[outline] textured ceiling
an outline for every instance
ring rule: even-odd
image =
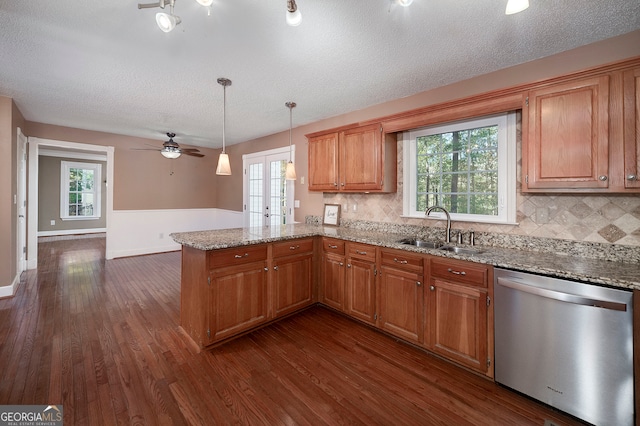
[[[294,127],[402,97],[639,29],[640,25],[640,0],[530,0],[531,7],[520,14],[505,16],[506,0],[415,0],[408,9],[386,0],[296,0],[303,17],[300,27],[290,27],[285,24],[286,0],[215,0],[210,12],[193,0],[176,0],[175,12],[183,21],[172,33],[162,33],[155,24],[155,13],[161,9],[138,9],[136,1],[72,0],[45,1],[25,0],[0,0],[0,95],[12,97],[27,120],[91,130],[163,140],[166,130],[178,133],[177,141],[207,147],[221,147],[223,89],[215,80],[225,76],[234,82],[227,90],[227,143],[234,144],[288,129],[286,101],[293,100],[299,105],[294,110]]]

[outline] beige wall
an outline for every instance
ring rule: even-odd
[[[83,230],[97,228],[106,228],[106,206],[107,202],[106,179],[106,162],[102,161],[58,157],[40,156],[38,164],[38,231]],[[61,172],[61,165],[62,161],[78,161],[86,163],[98,163],[102,165],[102,170],[101,175],[102,179],[101,198],[101,218],[93,220],[67,220],[63,221],[60,217],[61,185],[60,186]],[[51,225],[51,220],[55,220],[55,225]]]
[[[17,240],[16,236],[17,222],[17,215],[16,206],[13,201],[17,191],[17,127],[24,129],[24,119],[11,98],[0,96],[0,286],[11,285],[17,272]]]
[[[302,206],[295,211],[295,220],[303,222],[306,215],[321,215],[324,201],[322,194],[307,191],[308,159],[308,148],[305,134],[386,116],[410,110],[500,89],[545,79],[633,57],[640,55],[640,30],[631,33],[509,68],[418,94],[316,122],[293,129],[293,141],[296,146],[296,156],[295,161],[298,178],[296,182],[296,199],[300,200]],[[242,211],[242,174],[235,171],[241,168],[243,154],[284,146],[288,145],[288,130],[281,133],[253,140],[227,148],[235,174],[217,180],[220,188],[216,203],[217,207]],[[298,103],[297,111],[305,108],[304,104]],[[306,180],[301,184],[301,177]]]
[[[114,210],[139,210],[209,208],[215,207],[216,193],[215,170],[217,158],[215,149],[199,148],[206,157],[198,158],[184,155],[174,160],[164,158],[159,152],[131,150],[134,148],[151,148],[147,144],[160,147],[166,138],[160,136],[154,140],[31,122],[27,122],[27,128],[25,133],[29,136],[47,139],[114,147]]]

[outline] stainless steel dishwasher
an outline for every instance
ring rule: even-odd
[[[596,425],[632,425],[634,421],[634,402],[632,292],[496,268],[494,285],[495,333],[495,381]]]

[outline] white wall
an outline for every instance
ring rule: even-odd
[[[169,235],[174,232],[181,232],[242,227],[243,216],[242,212],[211,208],[207,209],[136,210],[113,210],[108,227],[106,254],[106,259],[179,250],[181,246],[173,241]]]

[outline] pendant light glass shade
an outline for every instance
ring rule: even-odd
[[[285,178],[287,180],[296,180],[295,166],[292,160],[292,110],[297,104],[291,101],[285,103],[290,112],[290,127],[289,131],[290,153],[290,157],[286,167]]]
[[[219,175],[231,175],[231,170],[229,158],[228,154],[224,153],[224,152],[220,154],[217,167],[216,170],[216,174]]]
[[[297,8],[297,4],[296,4],[295,0],[287,0],[287,4],[286,21],[289,26],[296,26],[300,25],[302,17],[300,12]]]
[[[224,78],[218,78],[217,81],[219,84],[223,86],[223,124],[222,147],[222,151],[219,157],[218,164],[216,171],[216,175],[231,175],[231,170],[229,158],[225,151],[225,140],[226,110],[226,87],[232,84],[231,80]]]
[[[508,0],[508,1],[505,12],[506,15],[509,15],[521,12],[529,7],[529,1],[527,0]]]

